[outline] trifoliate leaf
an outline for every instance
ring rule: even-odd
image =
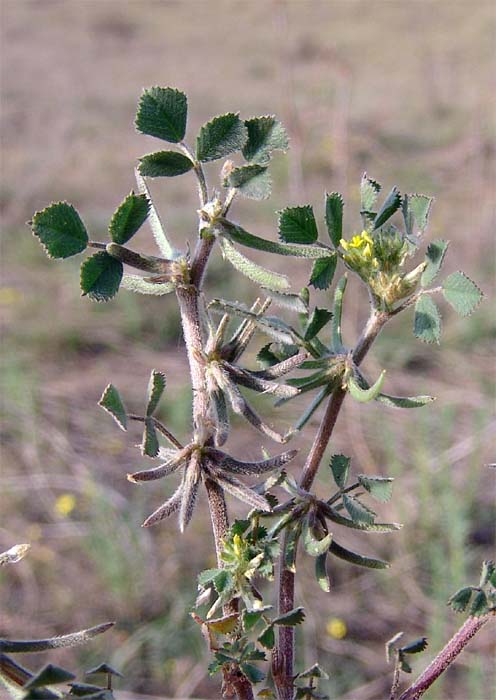
[[[130,240],[146,220],[149,212],[150,203],[145,194],[137,195],[133,193],[127,196],[114,213],[109,225],[109,232],[112,242],[123,245]]]
[[[264,672],[253,664],[243,662],[239,665],[242,672],[248,679],[251,683],[255,684],[264,680],[265,676]]]
[[[473,593],[473,589],[470,587],[464,587],[456,592],[455,594],[450,597],[447,603],[454,611],[459,612],[464,612],[466,609],[469,603]]]
[[[401,647],[401,653],[406,654],[414,654],[419,653],[423,651],[427,648],[428,644],[426,637],[422,637],[412,642],[407,645]]]
[[[123,273],[123,264],[103,250],[88,258],[82,263],[80,271],[80,285],[83,296],[87,295],[92,301],[101,302],[107,301],[114,297],[119,288]]]
[[[154,369],[151,373],[147,391],[147,400],[146,415],[150,416],[155,412],[166,385],[166,378],[165,374]]]
[[[256,200],[263,200],[269,198],[271,194],[271,179],[266,167],[256,164],[234,168],[224,180],[224,186],[236,188],[243,196]]]
[[[444,297],[453,308],[458,313],[462,316],[469,316],[482,301],[483,295],[481,291],[474,282],[463,273],[459,271],[453,273],[446,278],[442,285],[442,292]]]
[[[376,401],[393,408],[415,408],[423,406],[434,401],[435,397],[427,395],[423,395],[408,397],[396,397],[381,393],[376,397]]]
[[[187,98],[185,94],[173,88],[152,87],[144,91],[139,103],[135,123],[136,127],[139,132],[159,138],[172,143],[179,143],[184,137],[186,128],[187,112]]]
[[[351,461],[351,459],[341,454],[336,454],[331,457],[330,467],[336,484],[341,490],[345,487],[348,479]]]
[[[276,625],[287,626],[295,626],[302,623],[305,618],[305,613],[303,607],[298,607],[284,614],[279,616],[272,621],[272,624]]]
[[[318,237],[318,233],[315,219],[312,207],[309,205],[304,206],[289,207],[279,212],[279,238],[286,243],[312,244],[316,242]]]
[[[334,255],[316,260],[313,266],[309,284],[313,286],[314,288],[323,290],[328,289],[332,282],[337,264],[337,256],[335,253]]]
[[[352,397],[356,400],[362,403],[367,403],[377,398],[383,386],[386,372],[384,369],[381,374],[374,384],[367,389],[362,388],[353,375],[350,375],[347,382],[348,389]]]
[[[368,568],[377,569],[384,569],[389,568],[390,564],[382,560],[372,558],[363,556],[356,553],[343,547],[333,540],[330,544],[329,551],[337,557],[356,565]]]
[[[226,156],[236,151],[241,150],[247,141],[248,133],[246,126],[240,119],[238,114],[232,113],[228,113],[216,117],[201,127],[197,140],[197,144],[196,155],[198,160],[202,162],[215,160]]]
[[[242,255],[226,238],[221,238],[219,241],[222,252],[225,258],[239,271],[251,280],[264,287],[277,291],[283,291],[289,288],[290,284],[287,277],[275,272],[266,269]]]
[[[414,335],[425,343],[439,343],[441,332],[441,316],[437,306],[430,296],[423,294],[417,301],[415,305],[414,330]]]
[[[330,582],[330,578],[327,572],[327,558],[328,552],[326,551],[315,558],[315,572],[318,583],[322,590],[329,593],[331,585]]]
[[[304,339],[308,341],[312,340],[320,331],[332,318],[332,312],[325,309],[315,308],[308,322],[304,335]]]
[[[110,383],[105,389],[98,403],[98,404],[112,416],[122,430],[127,430],[127,413],[123,402],[117,389]]]
[[[144,424],[143,437],[141,447],[142,454],[149,457],[156,457],[159,452],[159,443],[153,420],[147,419]]]
[[[274,116],[262,116],[249,119],[244,122],[248,132],[248,139],[242,150],[244,156],[247,161],[264,165],[268,163],[274,150],[279,150],[286,151],[288,147],[288,138],[285,130],[282,124]]]
[[[449,245],[449,241],[440,240],[431,242],[428,246],[426,253],[427,266],[422,274],[420,282],[422,287],[429,286],[438,273],[442,265]]]
[[[75,208],[66,202],[59,202],[53,204],[41,211],[35,213],[30,223],[34,235],[38,237],[46,252],[49,257],[63,259],[78,254],[86,248],[88,241],[88,235],[84,224]]]
[[[58,666],[51,664],[47,664],[24,684],[23,688],[27,689],[36,688],[48,685],[54,685],[66,683],[77,678],[74,674]]]
[[[387,502],[392,498],[393,478],[374,476],[373,477],[360,474],[357,478],[362,487],[374,498],[382,502]]]
[[[339,246],[342,235],[342,227],[344,203],[341,195],[336,192],[328,194],[326,192],[326,199],[325,203],[326,209],[325,217],[327,229],[331,240],[336,249]]]
[[[184,154],[174,151],[160,151],[143,156],[139,160],[139,171],[142,176],[147,177],[174,177],[188,172],[194,167],[194,163]]]
[[[374,231],[381,226],[398,210],[401,205],[401,196],[399,190],[395,187],[393,187],[383,204],[374,220]]]
[[[489,610],[489,606],[487,598],[483,590],[478,590],[475,595],[469,610],[469,614],[474,617],[479,617],[486,614]]]
[[[263,646],[268,649],[273,649],[275,642],[275,633],[273,625],[269,625],[263,631],[257,638],[258,642]]]
[[[345,494],[343,496],[343,503],[350,516],[353,521],[361,522],[370,524],[374,522],[376,513],[366,506],[356,497]]]

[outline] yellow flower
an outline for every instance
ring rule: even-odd
[[[54,508],[57,514],[63,517],[67,517],[74,509],[76,505],[76,499],[74,495],[66,493],[59,496],[56,500]]]
[[[333,638],[338,640],[342,639],[346,636],[347,632],[347,628],[346,624],[343,619],[337,618],[330,618],[327,623],[326,630],[329,636]]]

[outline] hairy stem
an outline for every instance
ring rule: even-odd
[[[304,490],[309,491],[317,474],[321,462],[337,421],[337,420],[347,392],[338,386],[331,395],[317,433],[303,468],[299,484]],[[294,627],[280,627],[277,648],[273,658],[273,673],[279,700],[292,700],[294,692]],[[362,362],[371,346],[390,316],[386,313],[373,309],[362,332],[353,352],[353,361],[358,365]],[[279,615],[284,614],[294,608],[295,598],[295,577],[293,572],[285,569],[286,535],[283,539],[280,562],[279,591]]]
[[[399,700],[418,700],[447,668],[452,664],[470,641],[477,633],[489,620],[495,616],[495,612],[493,611],[481,617],[469,617],[445,646],[441,651],[411,686],[400,695]]]

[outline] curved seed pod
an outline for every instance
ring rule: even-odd
[[[43,651],[57,648],[70,647],[85,643],[96,636],[105,632],[115,624],[114,622],[107,622],[85,630],[70,634],[47,639],[23,641],[0,640],[0,653],[26,653]]]
[[[207,447],[204,451],[209,458],[215,465],[215,467],[223,469],[233,473],[242,474],[261,474],[272,471],[281,467],[293,459],[297,455],[297,450],[291,450],[273,457],[266,460],[255,462],[248,462],[237,460],[226,453],[213,448]]]
[[[260,393],[268,393],[283,398],[291,398],[299,394],[299,389],[296,387],[278,384],[255,376],[250,372],[224,362],[225,369],[237,383]]]
[[[208,471],[213,479],[226,491],[246,504],[258,510],[269,512],[271,507],[265,498],[257,494],[250,488],[234,477],[221,472],[213,463],[209,462],[208,467]]]
[[[192,453],[190,461],[184,472],[182,486],[182,495],[179,518],[179,525],[182,533],[190,521],[193,513],[201,477],[201,452],[197,449]]]
[[[234,384],[230,381],[225,388],[226,393],[228,397],[234,412],[245,417],[254,427],[275,441],[282,444],[286,442],[288,438],[273,430],[268,425],[267,426],[251,407]]]
[[[160,479],[171,474],[183,465],[190,455],[193,448],[190,445],[177,452],[165,462],[157,467],[133,473],[127,475],[127,479],[132,482],[135,483]]]
[[[177,511],[180,507],[182,497],[183,485],[182,482],[171,497],[151,514],[143,523],[141,527],[149,527],[166,518]]]

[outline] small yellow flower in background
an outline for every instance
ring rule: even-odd
[[[56,500],[54,508],[57,514],[63,517],[67,517],[74,509],[76,505],[76,499],[74,495],[66,493],[59,496]]]
[[[327,623],[326,630],[329,636],[333,638],[338,640],[342,639],[346,636],[347,632],[347,628],[346,624],[343,619],[337,618],[330,618]]]

